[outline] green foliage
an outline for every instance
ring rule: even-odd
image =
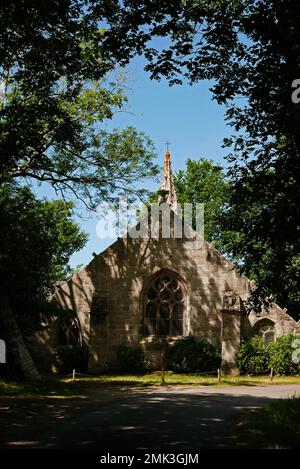
[[[264,345],[263,338],[255,334],[251,339],[242,343],[239,348],[236,354],[236,362],[238,366],[239,370],[242,375],[248,374],[249,375],[260,375],[268,373],[269,359],[269,352]]]
[[[115,3],[107,18],[108,28],[104,35],[104,43],[109,50],[118,50],[117,56],[124,59],[125,50],[144,52],[148,62],[146,68],[154,79],[167,78],[171,84],[182,83],[186,77],[192,84],[204,79],[212,80],[211,91],[215,100],[226,107],[225,117],[234,134],[224,140],[224,146],[228,148],[228,167],[233,186],[223,222],[223,231],[228,233],[226,250],[233,258],[238,259],[246,274],[256,281],[262,296],[272,294],[278,303],[287,307],[290,314],[299,320],[300,308],[300,284],[299,265],[300,239],[299,235],[300,203],[300,139],[299,135],[300,119],[300,105],[292,102],[292,82],[299,77],[300,49],[300,2],[296,0],[274,0],[198,1],[188,2],[149,0],[141,3],[137,6],[134,0],[128,0],[125,7],[121,1]],[[156,49],[153,45],[152,37],[164,38],[165,47]]]
[[[174,176],[174,184],[178,201],[182,206],[186,203],[190,203],[195,204],[200,203],[204,203],[204,238],[208,241],[213,242],[215,246],[223,252],[226,252],[228,239],[231,239],[232,233],[224,230],[221,224],[222,215],[227,208],[227,201],[230,188],[230,184],[226,179],[225,175],[221,167],[216,165],[210,160],[201,157],[199,160],[186,159],[186,168],[177,172]],[[160,190],[151,194],[148,201],[150,203],[157,203]],[[196,224],[196,214],[193,210],[192,224],[194,229]]]
[[[214,80],[211,90],[216,101],[227,106],[225,117],[235,133],[223,143],[231,150],[228,156],[230,174],[233,184],[227,211],[224,217],[223,232],[227,234],[225,251],[243,262],[244,271],[255,280],[263,293],[274,294],[277,301],[286,306],[295,318],[300,312],[299,239],[299,173],[300,141],[299,137],[300,107],[291,101],[292,81],[299,75],[300,47],[299,41],[300,5],[299,0],[255,0],[178,2],[157,0],[100,2],[70,0],[59,2],[53,0],[0,3],[0,44],[1,74],[5,90],[0,117],[1,173],[3,178],[28,177],[49,181],[58,190],[71,191],[91,204],[93,191],[101,198],[106,197],[117,187],[132,189],[131,184],[142,175],[152,175],[155,171],[151,163],[149,148],[143,146],[147,164],[131,165],[132,152],[127,152],[125,160],[119,165],[113,153],[106,154],[107,146],[95,131],[98,123],[111,116],[125,101],[122,86],[103,83],[103,78],[116,64],[125,65],[136,54],[145,53],[147,68],[153,78],[166,77],[171,84],[181,83],[186,77],[192,84],[204,79]],[[165,47],[156,49],[152,38],[164,38]],[[127,174],[125,161],[129,161],[129,170]],[[134,163],[139,152],[134,152]],[[92,173],[89,162],[96,171]],[[103,140],[110,139],[106,133]]]
[[[193,372],[191,373],[214,371],[220,366],[221,360],[221,356],[218,348],[204,340],[194,338],[196,337],[188,336],[180,339],[167,349],[167,368],[177,373],[186,373]]]
[[[124,77],[112,75],[116,64],[114,56],[102,45],[104,31],[94,13],[96,5],[88,0],[37,0],[20,1],[0,2],[0,205],[0,273],[1,277],[0,296],[8,306],[12,320],[5,333],[12,338],[16,336],[12,326],[15,316],[22,332],[30,332],[41,324],[41,315],[53,313],[54,309],[48,307],[54,281],[67,277],[67,263],[73,252],[83,247],[86,237],[71,219],[73,206],[62,201],[38,201],[28,189],[17,187],[38,182],[51,184],[57,195],[65,200],[75,198],[92,210],[103,200],[113,201],[118,192],[125,191],[133,198],[145,191],[135,189],[134,182],[156,174],[157,169],[153,162],[154,154],[153,145],[149,138],[131,127],[107,132],[105,123],[126,105]],[[110,6],[104,1],[102,15],[110,12]],[[24,359],[23,367],[29,372],[31,367]]]
[[[37,200],[31,191],[26,187],[19,187],[15,185],[1,185],[0,190],[0,265],[1,289],[8,298],[22,327],[29,330],[39,326],[39,319],[42,312],[53,312],[53,307],[49,308],[49,296],[55,282],[63,277],[69,259],[72,254],[83,247],[87,239],[86,234],[81,231],[79,225],[72,220],[73,203],[60,200],[49,201],[45,200]]]
[[[292,356],[295,349],[292,344],[295,340],[295,336],[288,334],[277,338],[276,340],[265,347],[262,337],[256,335],[247,341],[242,343],[236,355],[236,360],[241,374],[258,375],[267,373],[273,368],[274,373],[278,375],[292,375],[300,373],[300,364],[293,363]]]
[[[141,373],[147,371],[149,365],[146,359],[143,351],[140,346],[135,345],[131,345],[123,344],[118,347],[116,354],[117,362],[117,370],[123,373],[129,372],[127,373],[135,373],[133,372]]]
[[[269,353],[270,357],[269,364],[269,368],[274,368],[274,373],[281,375],[292,375],[300,373],[300,365],[292,362],[292,355],[295,349],[292,345],[295,340],[295,336],[290,334],[284,336],[278,337],[274,342],[269,345]]]
[[[231,232],[232,236],[228,240],[226,248],[233,258],[242,260],[240,266],[244,273],[254,280],[258,288],[257,295],[262,298],[269,296],[280,305],[287,307],[289,314],[297,320],[300,313],[300,282],[299,267],[300,263],[298,227],[292,225],[292,217],[298,216],[294,210],[292,199],[296,197],[288,195],[288,186],[283,187],[271,174],[259,189],[255,178],[248,175],[248,179],[242,186],[236,186],[229,195],[228,205],[229,209],[221,221],[221,227],[226,231]],[[288,225],[283,221],[289,219]],[[284,233],[280,230],[286,226]],[[268,187],[270,181],[272,188]]]
[[[67,281],[71,280],[72,276],[76,273],[80,272],[80,271],[84,266],[83,264],[79,264],[74,267],[70,267],[69,265],[65,267],[65,271],[64,274],[61,278],[61,280],[63,280]]]
[[[300,444],[300,398],[294,396],[286,399],[278,399],[257,412],[249,413],[240,429],[237,442],[238,448],[245,449],[298,449]]]
[[[153,162],[153,143],[143,134],[130,127],[126,129],[108,131],[100,124],[112,118],[115,112],[123,109],[126,103],[125,90],[125,78],[120,75],[114,77],[112,72],[115,65],[114,57],[102,45],[104,30],[100,29],[91,4],[86,0],[40,1],[31,1],[0,2],[0,81],[1,85],[0,106],[0,180],[7,181],[23,178],[50,183],[59,194],[69,198],[76,197],[90,208],[95,208],[100,200],[111,198],[115,191],[126,190],[131,194],[140,195],[144,191],[134,190],[133,183],[142,178],[154,176],[157,170]],[[103,14],[110,9],[108,5],[103,5]]]
[[[100,123],[122,107],[126,101],[121,80],[103,81],[116,64],[126,65],[135,54],[145,53],[147,68],[153,78],[166,77],[171,84],[181,83],[186,77],[192,84],[204,79],[214,80],[211,88],[214,100],[226,106],[225,118],[235,133],[223,143],[231,150],[228,157],[232,188],[222,223],[221,249],[239,261],[246,274],[254,279],[263,294],[273,294],[277,302],[287,307],[295,318],[299,316],[300,307],[299,242],[299,173],[300,140],[299,135],[300,107],[291,101],[291,83],[299,75],[300,49],[299,41],[300,5],[299,0],[255,0],[178,2],[160,0],[99,2],[69,0],[58,2],[54,0],[35,2],[0,2],[0,73],[4,88],[0,117],[1,177],[6,180],[20,176],[50,182],[55,188],[79,197],[91,206],[121,187],[132,191],[132,182],[156,172],[152,162],[153,150],[143,138],[138,140],[138,150],[135,145],[137,135],[127,129],[121,134],[98,133]],[[215,240],[217,227],[208,220],[206,236]],[[156,50],[154,38],[163,38],[165,46]],[[121,147],[112,152],[113,144],[120,137],[122,141]]]
[[[220,219],[221,215],[224,210],[230,187],[229,183],[225,181],[225,176],[220,166],[217,166],[210,160],[203,158],[196,161],[189,159],[186,162],[186,169],[178,171],[174,178],[175,187],[178,200],[181,204],[188,203],[204,203],[205,224],[204,227],[204,236],[207,241],[213,241],[216,246],[224,251],[225,249],[223,239],[226,235],[220,228]],[[195,228],[195,214],[193,214],[193,225]]]

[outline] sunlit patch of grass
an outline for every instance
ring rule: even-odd
[[[291,397],[293,398],[279,400],[270,404],[263,409],[256,412],[247,417],[246,421],[240,426],[238,438],[238,446],[242,448],[275,449],[299,449],[300,445],[300,397]]]
[[[15,382],[0,380],[0,394],[7,395],[14,395],[18,394],[22,386],[19,384]]]
[[[44,395],[42,396],[48,399],[56,399],[60,400],[76,398],[77,399],[86,399],[87,397],[86,395],[74,394],[61,395],[57,394],[53,394],[49,395]]]
[[[273,377],[273,380],[270,380],[269,376],[226,376],[217,384],[233,386],[234,385],[257,386],[265,386],[283,384],[300,384],[300,376],[279,376]]]
[[[170,372],[165,372],[163,375],[163,380],[160,371],[143,375],[113,375],[81,376],[76,377],[76,382],[79,382],[92,385],[98,383],[119,384],[141,386],[166,385],[184,385],[207,386],[234,386],[238,385],[255,386],[264,386],[276,384],[300,384],[300,377],[296,376],[286,377],[288,376],[274,377],[271,382],[269,376],[222,376],[220,382],[216,376],[206,376],[194,374],[177,374]],[[66,382],[71,382],[71,379],[65,379]]]
[[[43,376],[41,382],[35,384],[21,383],[5,380],[0,380],[0,395],[38,395],[51,398],[64,398],[83,397],[87,395],[89,391],[95,390],[104,385],[115,385],[133,387],[139,388],[151,386],[168,386],[172,385],[201,386],[235,386],[239,385],[250,386],[264,386],[278,384],[300,384],[300,377],[295,376],[287,377],[274,377],[272,382],[269,377],[263,376],[249,377],[251,376],[223,376],[219,382],[216,376],[206,376],[194,374],[177,374],[170,372],[165,372],[162,377],[161,372],[154,372],[141,375],[77,375],[74,381],[69,377],[63,376]]]
[[[108,375],[88,376],[84,377],[78,376],[75,382],[79,382],[91,385],[98,383],[99,384],[113,384],[133,386],[141,387],[146,386],[155,386],[164,384],[167,385],[197,385],[201,384],[206,385],[215,385],[217,382],[217,378],[213,377],[206,377],[195,375],[176,374],[169,372],[165,372],[162,377],[161,372],[155,372],[153,373],[149,373],[142,375]],[[70,382],[71,380],[67,378],[66,382]]]
[[[98,384],[105,384],[141,387],[167,385],[198,385],[213,386],[219,383],[216,377],[201,377],[197,375],[189,375],[177,374],[166,372],[162,377],[161,373],[150,373],[143,375],[105,375],[81,377],[82,376],[76,377],[75,383],[83,383],[92,386]],[[66,379],[65,382],[69,383],[73,381]]]
[[[41,396],[52,398],[65,398],[80,397],[82,386],[72,386],[76,383],[67,384],[63,378],[56,376],[48,376],[44,377],[43,376],[41,381],[36,383],[26,383],[0,379],[0,396],[19,396],[23,395],[28,396],[28,395]]]

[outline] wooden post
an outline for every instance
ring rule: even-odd
[[[222,381],[221,380],[221,371],[218,367],[217,374],[218,372],[218,382]]]
[[[274,380],[273,379],[274,369],[272,366],[270,376],[270,381]]]
[[[73,369],[72,378],[73,381],[75,381],[76,371],[77,370]]]
[[[165,384],[165,372],[164,374],[165,368],[165,352],[164,347],[161,351],[161,384]]]

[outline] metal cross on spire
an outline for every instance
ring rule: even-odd
[[[170,144],[172,143],[167,140],[165,143],[167,147],[167,151],[169,151],[169,145],[172,145]]]

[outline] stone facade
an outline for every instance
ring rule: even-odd
[[[139,344],[144,350],[154,369],[160,369],[162,352],[167,344],[175,341],[179,336],[145,333],[145,309],[147,301],[145,297],[149,284],[156,278],[164,273],[180,284],[183,294],[182,303],[184,307],[182,322],[182,336],[192,335],[204,339],[222,348],[222,369],[229,373],[236,373],[235,354],[241,338],[251,336],[263,321],[267,321],[276,336],[288,333],[300,334],[300,325],[274,303],[258,317],[253,311],[249,316],[245,311],[244,304],[253,286],[250,280],[238,272],[236,268],[208,242],[201,241],[194,243],[185,238],[162,238],[161,233],[158,238],[138,238],[122,237],[102,253],[98,255],[84,268],[78,273],[74,274],[71,281],[58,285],[56,296],[62,306],[73,311],[78,319],[82,341],[88,351],[88,368],[90,372],[99,372],[113,366],[118,346],[122,344]],[[176,202],[176,197],[170,197],[170,190],[174,191],[171,174],[170,165],[165,163],[165,172],[163,182],[164,195]],[[53,346],[57,336],[57,326],[55,322],[44,342]],[[199,235],[194,232],[194,240]]]
[[[251,335],[256,324],[266,319],[274,324],[277,336],[288,333],[299,334],[300,330],[299,324],[275,304],[258,316],[253,312],[249,316],[244,312],[243,304],[251,290],[252,283],[243,275],[210,244],[205,241],[197,251],[185,246],[185,241],[181,239],[141,239],[121,238],[78,273],[74,275],[71,281],[58,287],[57,298],[62,305],[75,312],[79,319],[83,338],[89,348],[89,371],[103,371],[114,362],[117,347],[121,344],[140,344],[151,361],[154,369],[160,368],[161,351],[165,344],[174,341],[178,337],[169,337],[145,336],[144,331],[145,300],[144,293],[150,280],[160,272],[171,272],[184,285],[185,307],[183,322],[183,336],[191,335],[206,339],[222,349],[222,369],[227,372],[235,372],[235,353],[242,337]]]

